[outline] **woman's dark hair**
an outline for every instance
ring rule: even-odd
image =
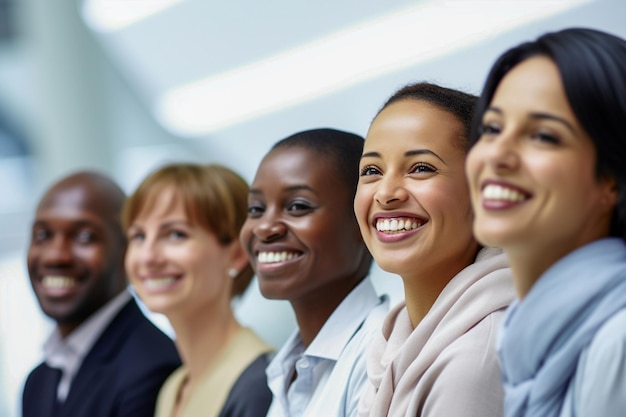
[[[473,145],[480,137],[480,126],[483,115],[490,103],[500,82],[513,67],[533,56],[546,56],[554,62],[558,69],[568,101],[576,117],[595,145],[596,151],[596,173],[599,178],[614,178],[618,187],[619,197],[615,213],[612,220],[611,235],[626,238],[626,41],[609,33],[587,28],[571,28],[542,35],[535,41],[523,43],[508,50],[498,58],[489,73],[477,106],[469,141]]]
[[[271,150],[288,147],[301,147],[312,151],[324,156],[328,156],[334,160],[336,169],[340,177],[347,189],[352,200],[356,192],[359,177],[358,172],[360,160],[364,144],[364,138],[356,134],[329,128],[320,128],[300,132],[292,135],[279,141],[272,146]]]
[[[432,83],[421,82],[407,85],[398,90],[388,99],[377,113],[376,116],[392,103],[404,100],[415,100],[424,101],[452,114],[463,124],[465,130],[462,139],[462,146],[466,151],[469,147],[469,142],[468,140],[476,104],[477,102],[477,96],[453,89],[440,86]]]

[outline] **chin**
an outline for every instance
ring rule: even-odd
[[[376,264],[385,272],[401,276],[406,275],[407,269],[411,269],[410,266],[404,265],[403,262],[396,259],[390,259],[388,258],[379,262],[375,259]]]
[[[510,234],[505,231],[501,229],[493,230],[486,228],[482,228],[478,229],[474,228],[474,233],[477,240],[480,244],[486,247],[493,247],[502,248],[509,239],[510,241]]]
[[[289,299],[282,291],[271,288],[263,288],[261,285],[259,288],[261,295],[265,298],[269,300],[287,300]]]

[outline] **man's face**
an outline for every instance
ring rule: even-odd
[[[64,336],[70,332],[120,291],[124,284],[124,278],[122,272],[124,245],[119,224],[116,219],[116,213],[112,213],[103,195],[99,195],[86,184],[70,183],[71,184],[54,188],[45,195],[38,207],[32,227],[31,239],[27,259],[28,269],[32,286],[44,313],[56,321]]]

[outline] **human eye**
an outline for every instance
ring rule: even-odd
[[[265,209],[264,208],[261,204],[257,203],[249,203],[248,208],[248,217],[251,218],[256,218],[260,217],[263,213]]]
[[[423,162],[419,162],[412,166],[409,172],[412,173],[422,174],[423,173],[433,173],[437,171],[437,169],[433,166],[427,163]]]
[[[51,233],[48,229],[47,229],[39,227],[33,229],[32,234],[32,241],[37,243],[47,241],[45,240],[49,239],[52,234]]]
[[[481,137],[484,136],[491,136],[499,134],[501,131],[501,126],[498,124],[494,122],[484,122],[480,125],[479,130],[479,134]]]
[[[294,200],[287,204],[286,209],[289,212],[293,214],[302,214],[306,213],[310,211],[314,208],[312,204],[311,205],[308,201],[298,200]]]
[[[167,232],[167,236],[169,240],[177,241],[184,240],[189,236],[188,233],[182,230],[178,229],[172,229]]]
[[[75,238],[78,243],[84,244],[88,244],[92,243],[98,239],[96,239],[96,235],[92,230],[86,229],[80,229],[76,234]]]
[[[145,240],[145,234],[143,231],[139,230],[130,230],[127,234],[127,238],[129,242],[140,242],[144,240]]]
[[[550,132],[542,131],[536,131],[532,136],[533,139],[539,142],[556,145],[561,143],[561,142],[560,138],[556,135]]]
[[[363,167],[360,171],[360,176],[364,176],[381,175],[381,171],[376,167],[371,165],[370,165]]]

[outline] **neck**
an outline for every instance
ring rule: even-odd
[[[540,243],[536,242],[533,244],[523,243],[518,246],[508,246],[504,249],[508,256],[517,293],[519,298],[522,299],[528,294],[534,285],[547,270],[554,264],[569,253],[582,246],[583,246],[591,241],[577,242],[573,239],[563,239],[561,240],[546,240]]]
[[[182,359],[189,373],[189,386],[193,386],[196,382],[213,363],[232,337],[241,327],[235,318],[232,310],[228,308],[220,311],[211,310],[200,314],[191,314],[183,316],[168,316],[176,335],[176,345]]]
[[[333,283],[332,288],[324,287],[312,294],[307,294],[307,296],[296,300],[291,300],[291,304],[295,314],[301,338],[305,346],[309,346],[315,338],[331,315],[353,289],[357,286],[361,279],[351,279]]]
[[[430,310],[445,287],[455,276],[465,268],[474,262],[478,251],[477,245],[472,245],[467,251],[454,257],[457,262],[439,262],[435,265],[428,267],[417,268],[410,274],[402,275],[407,311],[413,328],[417,327]]]

